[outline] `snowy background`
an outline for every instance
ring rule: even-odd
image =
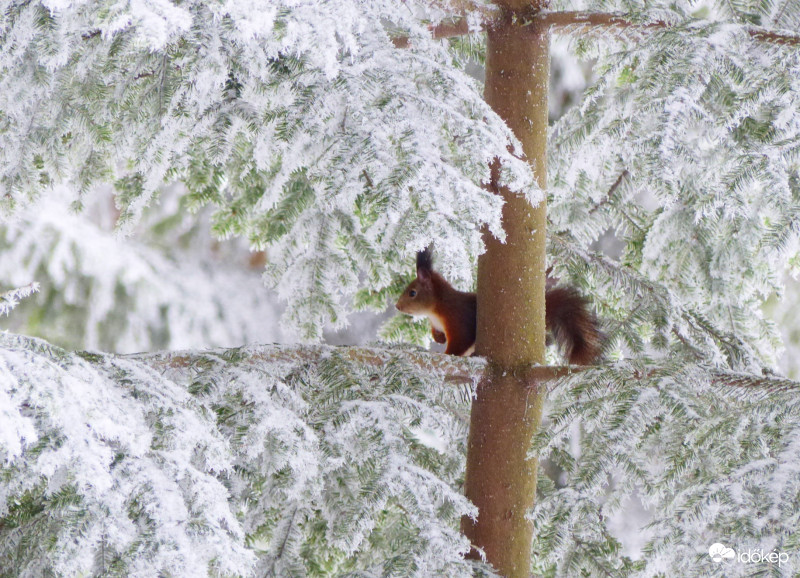
[[[393,315],[391,304],[412,274],[413,253],[436,238],[438,267],[460,288],[470,288],[483,224],[499,234],[499,204],[481,186],[494,155],[506,161],[505,181],[535,200],[530,171],[506,151],[511,135],[481,101],[481,34],[444,43],[430,39],[427,24],[450,13],[437,3],[341,2],[16,2],[2,15],[0,77],[0,293],[36,283],[36,293],[15,292],[0,307],[0,512],[0,575],[269,575],[475,575],[490,570],[461,558],[468,546],[457,530],[459,517],[473,511],[461,494],[469,397],[480,360],[442,360],[407,345],[342,351],[330,344],[371,345],[378,338],[427,345],[427,327]],[[792,552],[791,562],[773,575],[800,572],[798,513],[800,411],[791,379],[800,376],[797,267],[799,88],[797,55],[790,50],[755,49],[742,27],[753,23],[796,30],[800,6],[787,2],[641,6],[559,2],[552,8],[612,8],[675,23],[675,30],[654,34],[633,51],[618,34],[553,41],[551,73],[551,257],[557,273],[590,296],[612,341],[609,365],[554,386],[538,447],[544,457],[536,512],[535,569],[558,575],[707,575],[722,571],[706,555],[712,542]],[[389,37],[409,36],[412,49],[397,51]],[[328,345],[273,347],[305,340]]]

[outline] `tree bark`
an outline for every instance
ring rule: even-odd
[[[478,307],[476,354],[487,357],[488,367],[472,406],[465,485],[466,496],[479,508],[477,521],[462,519],[462,531],[500,573],[506,577],[529,576],[533,525],[525,517],[534,504],[538,461],[527,456],[531,438],[540,426],[544,388],[525,380],[524,367],[545,361],[545,254],[546,208],[544,201],[534,208],[526,199],[497,186],[495,191],[504,197],[503,223],[508,238],[503,244],[485,232],[486,252],[479,260],[477,293]],[[515,153],[528,157],[541,189],[546,189],[546,140],[548,124],[549,38],[547,28],[530,23],[530,8],[526,9],[525,18],[515,18],[511,8],[488,28],[485,99],[507,123],[521,143],[523,150]],[[493,176],[499,176],[499,167],[494,165]]]

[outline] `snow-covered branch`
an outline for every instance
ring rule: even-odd
[[[549,29],[560,34],[578,35],[585,34],[603,33],[607,31],[625,32],[633,34],[638,34],[667,29],[676,23],[660,20],[640,21],[632,19],[624,13],[615,13],[575,11],[538,12],[535,16],[519,16],[526,25],[533,25]],[[800,46],[800,35],[754,26],[742,26],[743,30],[755,41],[782,46]],[[471,27],[468,18],[458,17],[448,21],[428,26],[432,37],[436,39],[450,38],[474,33],[477,28]],[[493,19],[502,15],[501,11],[482,10],[483,23],[481,29],[490,26]],[[392,40],[397,48],[406,48],[410,45],[408,37],[396,37]],[[711,22],[698,20],[692,24],[699,26],[714,24]]]
[[[364,351],[349,356],[334,347],[309,351],[256,346],[230,350],[125,356],[91,353],[69,353],[38,340],[2,333],[0,337],[0,512],[0,567],[19,575],[50,573],[66,576],[96,574],[202,576],[215,573],[230,575],[305,575],[324,567],[329,575],[353,572],[405,575],[472,576],[473,564],[462,559],[469,546],[457,529],[460,515],[476,513],[457,488],[463,461],[469,395],[445,383],[435,363],[420,371],[405,360],[406,349],[372,351],[383,363],[360,364]]]
[[[469,546],[458,530],[459,515],[475,512],[461,494],[469,405],[485,363],[477,359],[459,359],[409,348],[359,348],[272,346],[128,355],[67,352],[39,340],[4,333],[0,335],[0,551],[0,565],[21,575],[33,571],[75,575],[114,569],[122,574],[204,575],[208,573],[302,575],[324,566],[330,575],[360,571],[386,574],[472,576],[477,567],[462,558]],[[797,435],[797,384],[670,362],[649,365],[633,361],[583,368],[530,368],[530,376],[560,378],[548,384],[551,410],[548,425],[535,442],[584,494],[578,507],[570,490],[556,491],[547,475],[539,476],[543,497],[533,515],[539,528],[536,564],[556,564],[566,550],[585,564],[599,541],[614,544],[599,511],[611,512],[634,482],[650,498],[671,548],[691,548],[695,534],[713,530],[765,545],[792,527],[790,515],[763,527],[758,534],[732,523],[756,512],[763,501],[730,501],[780,485],[787,490],[800,482],[795,467],[800,446],[789,444]],[[724,508],[738,508],[732,521],[720,513],[689,524],[680,516],[659,515],[710,492],[725,496]],[[795,492],[770,492],[768,504],[781,511],[796,511]],[[751,456],[734,451],[738,444],[749,444],[760,434],[757,447],[767,461],[748,466]],[[578,422],[587,434],[580,456],[564,451]],[[663,568],[682,568],[682,557],[664,561],[657,550],[644,558]],[[688,458],[692,475],[676,476],[661,461],[678,466]],[[619,483],[609,490],[606,480],[626,467]],[[624,558],[603,556],[603,565],[624,564]],[[748,481],[742,495],[737,474]]]
[[[671,28],[676,23],[660,20],[643,21],[633,20],[622,13],[585,12],[580,11],[543,12],[531,18],[532,22],[552,29],[560,33],[575,34],[604,30],[610,30],[629,31],[635,33],[643,33]],[[742,26],[743,30],[754,40],[772,44],[788,46],[800,46],[800,36],[794,34],[752,26]],[[715,24],[712,22],[699,20],[695,22],[682,23],[683,26],[694,26],[701,27]]]
[[[39,285],[36,281],[26,286],[0,293],[0,316],[4,314],[7,315],[18,305],[20,300],[25,298],[38,291],[39,291]]]

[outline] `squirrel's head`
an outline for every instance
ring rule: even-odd
[[[412,315],[424,315],[433,310],[435,305],[434,285],[432,280],[434,273],[432,269],[432,257],[430,247],[425,250],[417,253],[417,278],[408,285],[399,299],[396,304],[396,308],[400,311]]]

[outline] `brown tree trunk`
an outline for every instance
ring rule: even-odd
[[[478,316],[476,354],[488,358],[490,370],[480,384],[472,406],[465,485],[466,496],[480,509],[477,521],[462,519],[462,529],[473,545],[483,550],[489,562],[506,577],[529,576],[532,535],[532,526],[524,517],[534,504],[538,462],[527,457],[531,438],[540,425],[543,395],[536,386],[525,381],[522,367],[545,362],[545,255],[546,203],[533,207],[523,198],[500,187],[496,192],[505,198],[503,218],[507,238],[504,244],[485,234],[487,250],[478,263]],[[505,15],[488,28],[485,98],[510,127],[522,144],[524,154],[532,165],[540,188],[546,189],[547,98],[549,75],[549,36],[547,30],[532,24],[525,25],[507,9]]]

